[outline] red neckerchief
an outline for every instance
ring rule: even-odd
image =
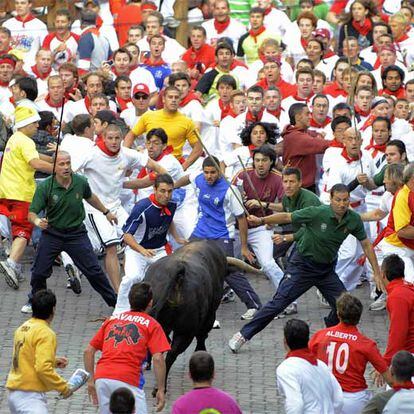
[[[279,108],[275,110],[271,110],[267,109],[267,112],[272,115],[279,119],[281,114],[281,111],[284,111],[283,108],[279,107]]]
[[[386,94],[397,97],[398,99],[403,98],[405,98],[405,88],[402,86],[401,85],[399,89],[395,91],[391,91],[387,88],[382,89],[379,94],[381,95]]]
[[[190,102],[194,100],[201,102],[200,99],[194,92],[190,91],[187,95],[187,96],[183,98],[179,104],[179,108],[180,106],[181,108],[185,106]]]
[[[121,110],[121,112],[126,109],[128,108],[128,103],[132,102],[131,101],[131,98],[127,99],[124,99],[118,96],[115,96],[116,101],[118,104]]]
[[[262,121],[261,120],[263,116],[264,111],[263,107],[260,112],[259,112],[257,116],[254,116],[248,109],[246,116],[246,123],[250,123]]]
[[[100,146],[102,142],[103,144],[103,136],[104,135],[100,134],[98,135],[97,135],[95,140],[95,144],[97,145],[99,144]]]
[[[170,216],[172,215],[170,210],[169,210],[167,206],[164,206],[159,203],[156,199],[154,194],[149,195],[149,199],[152,203],[154,205],[159,208],[160,208],[161,212],[161,215],[165,215]]]
[[[308,43],[308,41],[301,36],[300,41],[303,48],[304,49],[306,50]]]
[[[132,70],[130,66],[128,69],[128,72],[123,74],[119,74],[116,69],[115,66],[112,66],[111,69],[112,73],[117,77],[123,75],[129,76]]]
[[[43,80],[47,79],[50,74],[52,70],[52,68],[49,69],[48,72],[44,73],[40,73],[38,70],[36,65],[35,65],[31,67],[31,69],[35,76],[40,79]]]
[[[354,29],[358,31],[359,34],[366,37],[372,30],[372,22],[370,19],[366,18],[365,18],[363,23],[356,22],[355,20],[352,20],[352,25]]]
[[[354,104],[354,106],[356,114],[360,115],[364,117],[366,117],[370,115],[370,110],[366,111],[362,110],[357,104]]]
[[[330,143],[330,147],[337,148],[344,148],[344,145],[335,139],[333,139]]]
[[[329,58],[333,56],[336,56],[336,53],[330,49],[329,48],[325,54],[324,53],[323,59],[325,59]]]
[[[376,115],[370,114],[366,121],[365,121],[363,125],[360,129],[362,131],[364,131],[369,127],[373,125],[373,123],[377,117]]]
[[[265,16],[269,15],[271,12],[273,8],[272,6],[269,7],[264,10],[264,12]]]
[[[365,148],[365,150],[375,149],[374,150],[371,155],[372,155],[372,158],[375,158],[379,152],[385,153],[386,148],[387,144],[383,144],[379,145],[374,142],[373,138],[371,138],[369,145],[368,144]]]
[[[45,99],[45,101],[50,107],[55,108],[61,108],[62,106],[62,101],[56,104],[52,102],[49,94],[48,94]]]
[[[120,149],[116,152],[110,151],[106,146],[103,140],[103,139],[101,140],[97,140],[96,143],[97,147],[101,149],[101,151],[105,153],[107,155],[113,157],[117,156],[120,150]]]
[[[250,157],[253,158],[253,152],[257,147],[255,145],[251,144],[249,146],[248,144],[249,154],[250,152]]]
[[[394,41],[395,43],[399,43],[401,42],[409,39],[409,37],[406,33],[402,35],[399,39],[395,39]]]
[[[98,15],[96,19],[96,26],[99,30],[103,24],[103,19]]]
[[[349,156],[345,148],[344,148],[341,154],[345,160],[348,162],[346,163],[351,163],[355,161],[357,161],[361,159],[362,153],[359,154],[359,157],[353,158]]]
[[[265,31],[267,29],[263,26],[262,25],[259,29],[255,30],[249,30],[249,34],[253,39],[256,44],[257,42],[257,37]]]
[[[149,58],[145,58],[142,63],[145,65],[154,67],[155,66],[161,66],[166,64],[166,62],[161,58],[156,61],[154,61],[150,58],[152,57],[147,57]]]
[[[81,33],[81,36],[89,33],[96,34],[94,35],[99,36],[99,31],[97,27],[90,27],[86,29]]]
[[[230,110],[230,103],[224,103],[221,98],[218,101],[219,106],[221,111],[221,119],[222,119],[228,115]]]
[[[65,92],[64,96],[67,101],[72,100],[74,99],[69,95],[71,94],[75,94],[75,90],[77,89],[78,85],[77,83],[68,91],[65,90]]]
[[[23,25],[22,25],[24,28],[26,23],[35,19],[37,18],[32,14],[30,13],[23,19],[19,16],[15,16],[15,19],[18,21],[23,23]]]
[[[235,113],[231,107],[230,108],[227,113],[227,116],[232,116],[230,117],[234,118],[239,115]]]
[[[129,73],[130,73],[139,67],[139,64],[133,64],[135,65],[131,65],[129,69]]]
[[[84,99],[84,102],[87,109],[90,114],[91,112],[91,100],[87,94]]]
[[[373,66],[375,68],[373,69],[377,69],[380,68],[381,64],[379,56],[377,54],[376,60]],[[382,68],[381,73],[383,70]]]
[[[327,126],[331,121],[331,118],[327,116],[325,120],[322,124],[318,123],[312,116],[310,119],[310,126],[312,127],[319,128],[323,128]]]
[[[0,86],[3,87],[9,87],[10,82],[4,81],[0,81]]]
[[[298,349],[289,351],[286,356],[286,359],[290,357],[295,357],[303,359],[307,361],[311,364],[316,366],[317,365],[317,361],[316,357],[312,354],[309,348],[301,348],[303,349]]]
[[[292,97],[297,101],[306,103],[310,102],[309,101],[313,95],[313,94],[311,95],[307,98],[302,98],[297,95],[299,94],[296,94]]]
[[[406,382],[401,383],[397,385],[393,385],[392,389],[393,388],[396,391],[398,391],[402,389],[414,389],[414,383],[410,381],[406,381]]]
[[[223,22],[218,22],[215,18],[214,21],[214,27],[217,33],[220,34],[224,32],[228,27],[230,23],[230,17],[229,17]]]

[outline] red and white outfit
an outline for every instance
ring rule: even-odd
[[[381,375],[388,370],[388,364],[382,356],[375,342],[361,333],[356,326],[350,325],[343,323],[318,331],[314,334],[309,343],[309,347],[312,353],[319,359],[326,363],[339,383],[343,391],[344,403],[342,410],[342,414],[359,414],[371,397],[371,392],[369,392],[364,376],[366,366],[369,362]]]
[[[264,26],[275,34],[281,37],[285,36],[289,29],[292,23],[286,13],[282,11],[277,9],[276,7],[271,6],[266,9],[265,8]]]
[[[311,105],[311,101],[314,94],[312,93],[306,98],[299,97],[296,92],[296,94],[293,94],[282,100],[281,105],[282,108],[288,113],[291,106],[295,103],[305,103],[309,106]]]
[[[38,97],[41,97],[47,94],[48,90],[48,80],[49,76],[54,75],[57,73],[51,68],[48,72],[44,73],[41,73],[38,69],[36,65],[32,65],[34,66],[25,66],[24,69],[28,76],[31,76],[35,78],[37,83],[38,91]]]
[[[285,409],[286,413],[299,413],[340,414],[343,406],[343,394],[339,384],[325,363],[316,359],[308,348],[291,351],[287,354],[286,359],[276,368],[277,384],[279,391],[285,398]]]
[[[48,34],[47,26],[40,20],[31,14],[30,14],[23,20],[20,16],[13,17],[5,21],[2,25],[11,31],[13,48],[22,51],[25,57],[24,60],[26,64],[34,64],[35,60],[35,56],[42,44],[44,39]]]
[[[61,115],[62,111],[62,101],[58,104],[54,104],[51,100],[49,95],[48,94],[45,98],[40,101],[36,103],[38,107],[39,111],[48,111],[52,112],[57,120],[60,120]],[[65,114],[67,111],[67,107],[66,105],[64,109],[63,119],[65,119]],[[68,104],[65,101],[65,105]]]
[[[224,115],[220,122],[219,131],[219,139],[218,137],[219,150],[218,157],[220,161],[224,155],[230,153],[233,149],[233,144],[229,141],[229,137],[233,133],[235,126],[235,120],[237,116],[234,112],[230,110],[227,115]]]
[[[259,55],[260,59],[256,60],[256,61],[249,65],[249,72],[248,70],[249,76],[247,83],[246,81],[246,86],[249,87],[257,83],[258,81],[258,76],[259,72],[263,67],[265,61],[266,63],[266,58]],[[282,57],[281,59],[280,74],[281,79],[289,84],[293,84],[295,81],[294,72],[292,68],[288,62]]]
[[[154,93],[158,90],[156,86],[154,78],[151,72],[148,70],[142,67],[139,66],[130,72],[129,76],[132,86],[132,90],[138,84],[144,84],[148,86],[149,90],[150,93]]]
[[[64,122],[68,122],[72,121],[75,116],[81,114],[86,114],[90,113],[91,100],[87,94],[84,98],[78,101],[70,101],[65,104],[66,105],[64,113]],[[116,104],[112,101],[109,101],[109,109],[115,113],[117,112]]]
[[[43,42],[42,47],[52,51],[54,55],[54,62],[57,67],[66,62],[74,62],[77,57],[78,44],[80,36],[70,31],[65,38],[60,38],[57,33],[49,33],[45,38]],[[63,44],[65,44],[66,48],[64,51],[54,52]]]
[[[204,44],[197,50],[191,47],[181,56],[181,59],[186,62],[189,69],[195,68],[197,64],[201,64],[201,69],[200,73],[203,74],[206,69],[215,63],[215,48],[208,44]]]
[[[335,164],[338,158],[340,158],[342,152],[344,148],[343,144],[333,139],[323,155],[321,171],[322,177],[319,183],[319,194],[326,194],[327,182],[331,166]]]
[[[327,176],[325,192],[321,196],[321,200],[327,204],[329,203],[329,190],[336,184],[341,183],[347,185],[353,181],[359,174],[364,173],[371,177],[375,174],[375,166],[371,156],[363,150],[359,159],[351,159],[344,148],[340,156],[331,164],[329,172]],[[364,267],[358,264],[357,260],[362,254],[362,249],[360,244],[354,236],[348,235],[340,247],[338,254],[338,259],[336,267],[336,272],[348,291],[355,289],[358,283]],[[356,212],[361,213],[366,212],[365,198],[368,192],[361,184],[350,193],[350,205]]]
[[[206,31],[206,38],[208,43],[215,45],[218,39],[223,37],[227,37],[231,39],[233,43],[234,50],[237,50],[237,48],[240,37],[246,33],[246,27],[236,19],[229,17],[225,22],[221,23],[213,19],[208,20],[202,24],[202,28],[203,26]]]
[[[94,376],[100,411],[100,413],[109,413],[109,404],[111,393],[120,387],[125,387],[131,390],[135,398],[135,407],[138,413],[147,414],[147,408],[143,388],[145,381],[143,374],[143,365],[147,357],[148,350],[151,354],[163,353],[170,350],[169,342],[160,324],[146,313],[130,311],[123,313],[116,317],[113,316],[105,321],[90,343],[92,347],[103,352],[96,366]]]

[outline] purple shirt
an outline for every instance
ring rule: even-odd
[[[200,414],[201,410],[213,409],[217,411],[217,414],[243,414],[237,403],[230,395],[214,387],[203,388],[193,389],[175,401],[172,409],[171,414]]]

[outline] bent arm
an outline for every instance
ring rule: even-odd
[[[361,219],[366,222],[371,221],[379,221],[383,219],[387,216],[388,213],[380,209],[376,209],[365,213],[360,214]]]
[[[185,172],[202,154],[203,150],[202,146],[200,142],[196,142],[192,147],[192,150],[185,162],[182,165],[182,166]]]
[[[165,390],[165,386],[166,368],[165,361],[164,357],[162,353],[156,353],[152,356],[153,360],[154,372],[158,389],[161,390]]]
[[[158,173],[159,174],[168,174],[168,171],[157,162],[153,160],[150,158],[148,158],[148,161],[146,167]]]
[[[174,188],[179,188],[190,184],[190,180],[189,175],[185,175],[179,179],[174,183]]]
[[[292,214],[290,213],[277,213],[272,215],[268,216],[262,218],[262,223],[265,224],[288,224],[292,222]]]
[[[40,171],[48,174],[52,174],[53,170],[53,165],[50,163],[46,161],[39,158],[36,158],[29,161],[29,165],[34,169],[37,171]]]
[[[91,376],[89,381],[94,383],[94,376],[95,358],[95,354],[97,351],[95,348],[90,345],[87,345],[89,346],[85,349],[83,357],[84,357],[84,366],[86,371],[89,372]]]
[[[85,198],[86,202],[99,211],[103,213],[104,213],[109,210],[103,205],[103,204],[98,197],[94,194],[92,194],[92,195],[90,198],[86,199]]]

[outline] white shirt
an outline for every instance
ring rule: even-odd
[[[285,410],[286,414],[337,414],[341,413],[343,402],[343,394],[339,384],[328,368],[326,364],[317,359],[317,365],[313,365],[304,359],[297,357],[289,357],[282,362],[278,367],[276,371],[277,379],[277,385],[280,392],[285,398]]]
[[[22,51],[25,55],[24,62],[29,65],[33,65],[35,61],[35,56],[42,44],[44,39],[48,34],[48,30],[46,25],[42,21],[37,18],[24,23],[18,20],[14,16],[4,22],[2,25],[11,31],[13,48]]]
[[[383,410],[383,414],[410,414],[413,412],[414,400],[414,389],[402,389],[393,394],[393,395],[388,401]]]
[[[60,145],[60,150],[65,151],[69,153],[71,157],[71,166],[73,171],[78,171],[83,162],[85,158],[89,151],[91,151],[94,146],[94,142],[88,138],[70,134],[66,134],[63,139]]]
[[[328,147],[323,155],[322,164],[322,178],[319,183],[319,190],[321,195],[327,192],[327,188],[328,178],[331,166],[335,164],[337,160],[341,157],[341,153],[344,148],[334,147]]]
[[[214,26],[214,19],[207,20],[206,22],[202,23],[202,27],[206,30],[207,37],[207,43],[215,45],[219,38],[226,37],[230,38],[233,42],[233,46],[235,51],[237,50],[238,44],[240,37],[246,33],[246,27],[236,19],[230,17],[230,24],[222,33],[218,34]]]
[[[57,107],[53,107],[48,104],[45,99],[36,102],[37,105],[39,109],[39,111],[49,111],[53,113],[55,117],[59,122],[60,119],[62,110],[62,106]],[[65,119],[65,115],[68,110],[67,111],[67,106],[68,102],[65,102],[64,110],[63,119]]]
[[[89,114],[88,110],[85,103],[85,99],[84,98],[78,101],[70,101],[65,104],[66,106],[64,113],[64,122],[68,122],[72,121],[75,116],[81,114]],[[109,109],[114,112],[117,113],[117,111],[116,104],[112,101],[110,99],[109,104]]]
[[[331,164],[326,187],[326,193],[329,193],[330,189],[336,184],[341,183],[347,185],[353,181],[357,176],[359,174],[363,173],[368,175],[368,177],[372,177],[375,173],[375,165],[371,156],[366,151],[362,151],[361,160],[358,160],[349,162],[342,156],[338,157],[335,162]],[[368,192],[366,188],[359,184],[350,194],[350,202],[353,203],[364,200]]]
[[[137,83],[142,83],[148,86],[150,93],[158,92],[157,91],[157,89],[154,78],[151,72],[148,70],[142,67],[138,67],[132,71],[129,76],[132,86],[132,91],[134,87]]]
[[[248,78],[246,82],[246,86],[249,87],[256,84],[258,81],[258,72],[262,69],[264,65],[263,61],[259,59],[249,65]],[[280,76],[284,81],[292,84],[295,83],[294,72],[292,68],[289,63],[288,64],[284,58],[281,58]]]
[[[235,126],[235,118],[229,115],[220,121],[219,134],[218,142],[219,148],[219,159],[221,162],[224,156],[232,151],[233,147],[232,143],[229,138],[234,130]]]
[[[163,54],[162,52],[162,57],[165,62],[170,65],[175,62],[180,60],[180,56],[187,51],[180,43],[175,40],[163,34],[165,41],[165,48]],[[141,53],[150,51],[149,45],[146,35],[136,43],[140,49]]]
[[[226,176],[232,179],[237,173],[243,169],[243,167],[238,157],[242,160],[243,163],[246,168],[253,166],[253,160],[250,154],[250,149],[246,146],[242,146],[237,148],[229,153],[223,155],[223,161],[226,166]]]
[[[281,37],[285,35],[292,23],[286,13],[274,7],[273,6],[269,14],[265,15],[264,20],[264,25],[265,27]]]
[[[88,179],[92,192],[97,195],[105,206],[109,209],[115,209],[121,206],[120,196],[122,188],[122,184],[124,180],[127,170],[141,169],[147,165],[148,161],[148,155],[122,146],[119,152],[116,156],[108,156],[98,147],[94,146],[85,157],[79,168]]]

